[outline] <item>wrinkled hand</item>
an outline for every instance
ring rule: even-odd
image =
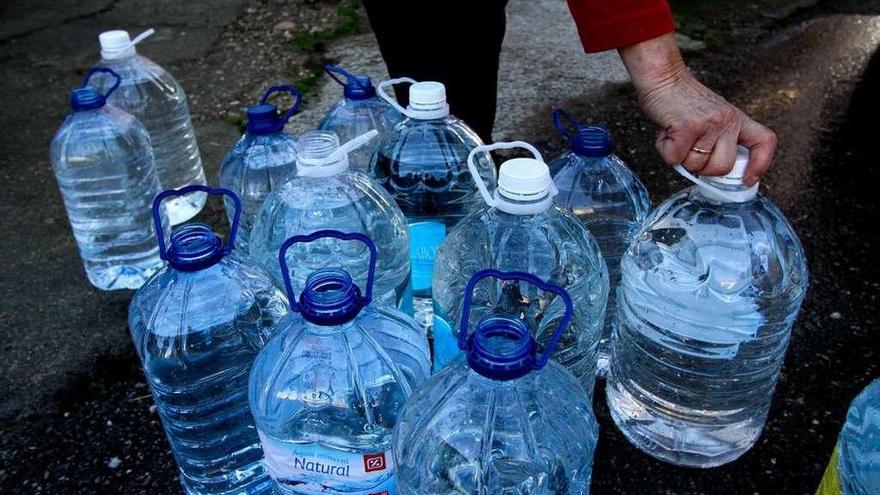
[[[703,175],[722,175],[730,171],[735,160],[737,144],[741,144],[750,149],[750,157],[744,181],[747,186],[753,185],[764,175],[770,166],[777,146],[777,139],[774,132],[751,118],[694,78],[681,59],[674,37],[670,34],[619,50],[638,92],[641,106],[651,119],[661,127],[656,143],[657,150],[668,164],[682,163],[689,171]]]

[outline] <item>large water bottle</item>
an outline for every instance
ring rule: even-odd
[[[880,378],[865,388],[851,404],[831,460],[816,495],[870,495],[880,493]]]
[[[618,296],[619,316],[607,384],[607,396],[613,420],[631,442],[649,454],[672,464],[701,467],[717,466],[734,460],[754,445],[763,427],[796,317],[806,292],[808,277],[803,250],[797,236],[780,211],[754,187],[742,184],[749,154],[746,148],[740,146],[732,172],[722,177],[694,177],[679,165],[677,169],[698,184],[666,200],[650,215],[621,261],[622,278]]]
[[[159,190],[148,133],[136,118],[106,103],[106,98],[118,88],[121,77],[110,69],[97,68],[90,71],[80,87],[73,90],[70,101],[72,110],[54,136],[50,147],[50,159],[87,276],[92,285],[103,290],[139,288],[162,265],[150,210],[151,201]],[[103,94],[88,86],[90,79],[99,72],[108,74],[117,82]],[[167,217],[163,209],[160,222],[167,227]]]
[[[590,231],[597,242],[608,270],[610,288],[601,339],[599,343],[598,374],[603,377],[607,371],[614,323],[616,319],[616,293],[620,278],[620,259],[652,207],[646,188],[620,158],[612,153],[612,140],[609,131],[603,126],[578,123],[558,108],[553,113],[553,119],[556,127],[571,146],[569,150],[548,163],[553,179],[559,190],[554,203],[575,214]]]
[[[265,465],[275,482],[279,494],[395,494],[395,462],[390,454],[392,431],[404,403],[418,385],[429,377],[429,349],[423,331],[411,318],[388,306],[371,303],[378,251],[370,239],[359,233],[346,234],[329,230],[290,238],[281,246],[279,258],[293,312],[276,326],[276,335],[256,359],[250,383],[250,402],[265,454]],[[369,252],[369,264],[362,255],[356,258],[368,266],[364,294],[355,284],[349,272],[337,266],[312,271],[299,258],[292,264],[296,277],[289,277],[285,253],[292,245],[312,243],[318,239],[334,241],[358,241]],[[310,272],[297,299],[291,279],[302,279],[301,271]]]
[[[475,163],[470,159],[469,164],[485,203],[461,221],[448,235],[438,251],[433,279],[434,295],[434,370],[442,368],[459,353],[458,337],[453,329],[459,329],[466,286],[473,275],[484,268],[527,272],[564,288],[577,302],[571,325],[567,327],[553,357],[581,380],[584,387],[591,396],[595,379],[597,350],[608,291],[608,276],[597,245],[587,229],[570,213],[552,203],[557,190],[539,152],[528,143],[518,141],[476,147],[470,157],[496,149],[527,148],[535,158],[514,158],[503,163],[499,171],[498,188],[490,193],[479,178]],[[484,281],[475,296],[476,306],[471,314],[472,324],[487,314],[498,310],[520,315],[536,333],[535,337],[542,345],[546,343],[564,312],[562,301],[554,292],[541,291],[539,286],[493,279]]]
[[[272,272],[280,284],[283,276],[278,260],[278,250],[290,236],[308,234],[317,230],[334,229],[350,232],[360,232],[375,240],[379,255],[376,285],[377,298],[384,304],[397,305],[406,312],[412,313],[412,296],[408,289],[409,277],[408,239],[404,216],[389,194],[377,183],[362,173],[349,170],[348,153],[369,141],[378,134],[375,129],[340,146],[336,134],[326,131],[311,131],[302,135],[299,144],[297,171],[267,197],[255,223],[250,242],[250,254]],[[297,286],[302,286],[308,274],[324,266],[342,266],[357,279],[366,274],[366,265],[359,260],[367,255],[366,247],[356,243],[336,243],[325,239],[314,243],[297,245],[289,254],[289,261],[300,269],[295,272]]]
[[[262,454],[256,429],[248,405],[247,388],[251,366],[258,353],[269,339],[271,327],[288,311],[286,298],[268,273],[251,260],[232,251],[239,218],[234,216],[226,244],[204,223],[188,223],[173,230],[167,249],[158,219],[160,203],[197,191],[205,193],[228,195],[239,208],[238,200],[231,191],[196,185],[160,193],[153,205],[162,256],[168,263],[136,293],[129,308],[129,325],[133,340],[180,472],[180,480],[189,495],[240,494],[272,494],[272,484],[261,463]]]
[[[385,135],[379,149],[374,155],[371,167],[372,174],[393,195],[407,219],[409,227],[410,254],[415,318],[431,335],[433,323],[431,295],[432,270],[437,250],[449,230],[479,202],[477,187],[468,169],[467,158],[473,149],[483,144],[477,134],[462,121],[450,115],[444,85],[437,82],[417,82],[409,78],[398,78],[379,83],[379,95],[407,118]],[[474,158],[480,176],[491,188],[495,183],[495,167],[490,155],[483,151]],[[404,82],[412,83],[409,89],[409,105],[405,110],[384,91],[387,86]]]
[[[344,98],[334,105],[319,124],[318,129],[335,132],[343,143],[373,129],[377,130],[381,135],[387,132],[403,119],[402,115],[393,107],[378,97],[374,86],[369,76],[360,76],[354,75],[339,67],[327,64],[325,69],[329,76],[344,87]],[[381,139],[372,142],[350,153],[349,158],[351,168],[358,171],[368,172],[373,153],[380,147]]]
[[[243,210],[235,247],[247,253],[251,230],[265,198],[296,170],[297,150],[297,141],[293,136],[284,131],[284,126],[295,113],[300,105],[301,97],[300,92],[289,86],[272,86],[266,90],[258,104],[248,109],[246,131],[225,156],[220,169],[220,186],[232,190],[241,198]],[[294,102],[290,108],[282,114],[276,107],[268,102],[269,98],[276,93],[288,93],[294,98]],[[234,213],[234,205],[229,199],[225,199],[224,204],[230,222]]]
[[[582,495],[588,493],[598,430],[588,395],[573,375],[550,358],[574,312],[571,297],[560,287],[545,283],[532,274],[484,270],[476,273],[465,290],[458,344],[467,357],[459,358],[417,390],[404,407],[394,434],[393,451],[398,471],[398,488],[401,495],[430,494],[457,494]],[[509,312],[503,308],[480,319],[473,334],[468,333],[473,292],[484,277],[494,277],[511,282],[533,284],[545,292],[554,292],[564,309],[553,333],[544,347],[533,338],[536,329],[522,320],[517,311]]]
[[[161,187],[165,189],[174,189],[193,184],[205,184],[205,175],[188,108],[187,97],[182,87],[167,71],[152,61],[137,54],[134,46],[155,31],[151,29],[131,40],[127,31],[117,30],[104,32],[99,35],[102,57],[99,65],[110,68],[122,76],[122,85],[109,100],[111,104],[137,117],[149,133],[155,157],[155,165]],[[201,192],[194,192],[188,196],[173,198],[166,206],[171,224],[176,225],[194,217],[205,205],[206,195]],[[115,83],[111,78],[102,78],[101,85],[105,91]]]

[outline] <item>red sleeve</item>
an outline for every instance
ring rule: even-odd
[[[675,26],[668,0],[568,0],[568,6],[577,25],[582,44],[587,52],[596,52],[629,46],[673,31]]]

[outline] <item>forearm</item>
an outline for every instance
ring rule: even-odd
[[[647,95],[659,88],[673,84],[685,78],[691,77],[690,73],[683,60],[673,33],[669,33],[629,46],[617,49],[628,72],[635,88],[640,96]]]

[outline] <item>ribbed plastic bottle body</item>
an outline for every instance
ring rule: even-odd
[[[268,195],[289,177],[296,173],[297,143],[294,137],[282,131],[274,133],[261,135],[246,133],[236,143],[223,160],[220,170],[220,186],[234,191],[242,202],[242,211],[236,243],[236,248],[247,253],[250,234],[263,203]],[[234,207],[230,199],[224,198],[224,206],[231,223]]]
[[[412,282],[416,321],[429,330],[433,326],[431,295],[431,279],[436,252],[448,232],[467,214],[481,202],[467,164],[468,155],[473,148],[483,144],[477,135],[461,121],[451,116],[442,119],[422,120],[407,118],[386,135],[371,164],[371,173],[394,197],[406,217],[409,228],[410,256],[412,267]],[[481,153],[474,157],[479,173],[491,190],[497,181],[494,164],[489,153]]]
[[[267,469],[274,479],[278,494],[340,494],[395,493],[395,464],[390,452],[392,431],[403,405],[416,387],[423,383],[430,374],[430,358],[426,339],[422,331],[411,318],[387,306],[371,305],[362,310],[355,319],[337,326],[320,326],[306,321],[294,312],[279,323],[277,333],[255,361],[250,384],[250,401],[265,453]]]
[[[362,233],[374,240],[378,253],[374,298],[388,305],[396,305],[407,311],[411,311],[411,297],[408,292],[409,276],[408,240],[405,219],[392,198],[377,184],[362,173],[349,171],[326,177],[307,177],[299,175],[290,177],[267,197],[251,232],[250,254],[271,272],[281,284],[282,279],[278,259],[279,249],[285,240],[294,235],[306,235],[319,230],[329,229]],[[309,244],[298,244],[288,251],[287,258],[291,267],[298,267],[291,274],[294,288],[302,288],[308,275],[319,268],[331,266],[344,268],[357,281],[366,280],[368,250],[362,243],[337,243],[330,239],[322,239]]]
[[[262,452],[247,400],[248,379],[254,359],[271,336],[271,329],[288,310],[286,298],[267,272],[233,253],[211,267],[195,272],[183,272],[168,268],[162,270],[137,292],[130,306],[129,326],[162,422],[180,471],[182,484],[189,495],[238,493],[250,494],[271,494],[271,482],[261,464]]]
[[[583,495],[589,492],[593,456],[598,437],[598,429],[589,399],[575,377],[553,361],[542,369],[510,381],[496,381],[477,374],[460,358],[453,362],[416,391],[407,403],[395,431],[393,452],[398,469],[398,487],[400,495],[433,494],[462,494]]]
[[[740,203],[710,201],[694,187],[668,199],[650,216],[621,261],[622,278],[618,296],[619,320],[613,343],[613,355],[607,383],[608,401],[614,420],[628,438],[645,452],[674,464],[707,467],[723,464],[737,458],[754,444],[763,428],[793,325],[806,292],[808,277],[803,251],[798,238],[779,210],[762,196]]]
[[[880,380],[875,380],[859,394],[851,404],[837,444],[837,482],[833,485],[839,490],[833,493],[845,495],[867,495],[880,493]],[[819,495],[831,494],[820,489]]]
[[[573,213],[591,232],[599,247],[608,270],[610,291],[599,348],[598,373],[603,376],[607,371],[611,345],[611,338],[616,318],[616,294],[620,279],[620,260],[635,235],[650,212],[651,202],[646,188],[629,168],[614,154],[601,157],[590,157],[567,152],[548,163],[559,193],[554,199],[555,203]]]
[[[434,293],[434,356],[435,370],[439,370],[458,355],[458,335],[465,289],[470,278],[480,270],[489,268],[530,273],[541,279],[564,288],[576,302],[574,316],[555,352],[554,359],[565,366],[578,378],[591,397],[595,378],[598,346],[608,292],[608,278],[606,269],[594,239],[573,215],[555,206],[537,215],[513,215],[485,205],[461,221],[449,234],[438,251],[433,281]],[[494,312],[523,315],[529,328],[536,329],[535,338],[541,345],[546,343],[564,313],[564,306],[557,296],[528,284],[487,279],[476,286],[470,319],[472,328],[482,317]]]
[[[160,184],[163,189],[177,189],[189,184],[206,184],[202,161],[191,121],[185,92],[173,77],[160,66],[140,55],[114,60],[101,60],[99,65],[112,69],[122,77],[121,86],[108,99],[109,103],[137,117],[149,133],[155,157],[155,164]],[[194,193],[168,201],[166,206],[171,224],[176,225],[194,217],[205,205],[206,195],[202,192]],[[98,75],[94,79],[103,93],[116,82],[112,78]]]
[[[162,266],[151,209],[152,201],[159,189],[149,137],[142,125],[129,114],[108,105],[98,109],[74,112],[66,119],[53,138],[50,151],[50,159],[85,270],[91,284],[102,290],[137,289]],[[162,211],[162,220],[167,228],[167,216]]]
[[[349,153],[350,166],[352,170],[368,173],[373,154],[378,150],[385,134],[403,119],[399,112],[387,103],[377,97],[359,100],[347,99],[341,100],[335,104],[320,123],[317,129],[332,131],[338,135],[340,142],[346,142],[373,129],[379,130],[380,137],[361,147]]]

